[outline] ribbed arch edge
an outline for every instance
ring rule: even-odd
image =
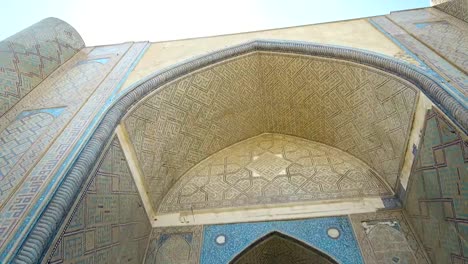
[[[135,105],[151,92],[167,83],[191,72],[221,61],[255,51],[263,51],[283,53],[288,53],[338,59],[365,65],[385,71],[413,83],[458,125],[466,132],[468,125],[468,111],[446,92],[438,81],[414,66],[405,63],[392,58],[361,50],[336,46],[322,45],[304,42],[269,40],[257,40],[213,52],[175,65],[154,73],[133,85],[114,102],[105,112],[99,124],[90,138],[56,190],[52,198],[45,207],[35,223],[13,256],[9,261],[13,263],[37,263],[41,261],[61,224],[66,217],[80,191],[83,184],[91,173],[94,166],[123,116]]]

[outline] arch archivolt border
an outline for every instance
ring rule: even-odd
[[[156,89],[187,74],[213,64],[248,53],[258,51],[300,54],[342,60],[356,63],[379,69],[410,82],[421,90],[436,105],[446,114],[466,133],[468,129],[468,110],[453,98],[449,93],[445,91],[440,82],[416,67],[392,58],[361,50],[342,47],[301,42],[272,40],[257,40],[231,47],[188,60],[157,72],[143,79],[126,90],[113,104],[103,111],[101,122],[87,142],[72,166],[68,170],[67,174],[57,188],[51,200],[45,202],[45,208],[34,223],[26,236],[21,239],[20,247],[13,256],[12,263],[35,263],[40,261],[80,191],[82,184],[90,174],[101,153],[112,136],[117,126],[128,111],[149,94]]]

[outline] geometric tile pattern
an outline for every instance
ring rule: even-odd
[[[21,159],[9,172],[13,177],[22,179],[11,193],[11,197],[3,203],[0,212],[0,245],[1,259],[9,255],[11,251],[2,249],[17,244],[20,240],[16,238],[12,239],[13,235],[19,237],[27,233],[27,227],[30,221],[41,207],[46,204],[35,201],[46,201],[65,174],[67,168],[83,144],[82,137],[91,133],[90,126],[95,125],[97,116],[119,87],[120,82],[131,68],[134,62],[147,44],[146,43],[129,43],[91,48],[84,48],[54,72],[29,93],[4,115],[0,119],[0,131],[4,130],[20,114],[29,109],[55,108],[62,107],[63,111],[49,126],[47,130],[27,151],[24,155],[28,159]],[[98,60],[104,57],[109,60]]]
[[[305,263],[324,264],[328,264],[335,263],[323,256],[323,253],[317,251],[310,247],[306,247],[293,239],[274,234],[272,236],[262,239],[247,249],[249,251],[241,253],[242,255],[232,263],[239,264],[245,264],[254,263],[265,264],[282,263],[301,264]]]
[[[91,176],[85,191],[79,196],[77,205],[70,212],[62,232],[57,234],[55,245],[50,248],[46,259],[48,263],[142,263],[151,228],[145,211],[118,140],[114,139],[107,151],[105,151],[97,169]]]
[[[265,132],[279,133],[293,135],[323,143],[345,151],[364,161],[385,178],[391,187],[395,185],[405,150],[405,140],[409,130],[413,115],[413,111],[417,97],[416,89],[408,83],[385,74],[386,73],[355,65],[315,58],[286,55],[281,56],[265,53],[260,55],[263,82],[265,98],[268,103],[264,104],[268,125]]]
[[[468,24],[443,12],[433,8],[421,9],[402,12],[394,12],[387,16],[391,20],[398,24],[424,44],[430,47],[460,69],[466,73],[466,69],[468,69],[468,44]]]
[[[174,264],[194,264],[199,263],[200,250],[202,241],[202,226],[191,226],[189,227],[179,227],[157,228],[153,229],[149,242],[145,260],[145,264],[157,264],[161,263]]]
[[[431,0],[431,5],[438,9],[439,9],[453,16],[465,21],[466,22],[468,22],[468,1],[466,0]]]
[[[404,207],[415,230],[421,240],[433,263],[459,263],[468,262],[468,234],[467,230],[468,224],[468,143],[462,139],[467,137],[443,117],[436,109],[427,112],[425,127],[416,159],[409,181]]]
[[[143,100],[124,121],[136,150],[138,159],[143,171],[152,201],[155,208],[172,185],[189,169],[212,154],[242,140],[267,132],[293,135],[323,143],[351,153],[368,164],[387,180],[391,187],[395,185],[405,148],[405,140],[410,126],[417,96],[415,87],[382,71],[343,61],[298,55],[259,52],[238,57],[203,69],[163,86]]]
[[[369,19],[370,22],[395,42],[410,50],[409,52],[416,54],[416,58],[424,61],[420,64],[426,64],[430,67],[424,65],[420,65],[426,72],[442,82],[442,87],[454,97],[457,101],[466,106],[466,97],[468,94],[468,79],[465,72],[448,62],[439,54],[429,47],[419,41],[406,31],[385,16],[380,16]],[[425,26],[420,23],[420,27]],[[450,79],[450,83],[446,81]]]
[[[375,213],[354,214],[350,216],[354,231],[358,240],[363,257],[366,263],[391,264],[415,263],[422,264],[428,264],[430,263],[426,257],[424,250],[421,244],[417,241],[416,236],[411,230],[408,222],[401,211],[384,211]]]
[[[300,241],[306,245],[327,255],[339,263],[346,264],[360,264],[364,263],[355,237],[349,219],[346,217],[329,217],[299,220],[244,223],[217,225],[205,225],[203,232],[203,242],[201,252],[200,263],[209,264],[228,263],[250,246],[263,238],[273,235],[277,233],[286,237]],[[330,237],[326,232],[331,228],[337,229],[340,235],[336,238]],[[218,236],[224,236],[224,243],[221,244],[217,243]]]
[[[29,157],[24,155],[31,146],[33,145],[49,126],[62,109],[52,109],[56,111],[50,113],[49,109],[39,109],[41,110],[29,111],[21,113],[16,120],[11,123],[7,128],[0,133],[0,204],[2,204],[7,198],[10,189],[16,186],[21,179],[20,177],[12,177],[9,173],[11,170],[21,158],[28,159]]]
[[[25,158],[17,160],[16,166],[11,167],[8,176],[10,184],[2,189],[1,204],[4,205],[13,191],[15,190],[20,182],[25,179],[28,172],[42,156],[49,145],[53,140],[67,124],[76,112],[85,101],[94,91],[101,80],[110,69],[110,65],[103,65],[95,63],[89,64],[77,64],[87,55],[80,53],[60,68],[66,68],[66,71],[57,71],[52,74],[32,91],[24,97],[13,108],[0,118],[0,128],[5,136],[13,136],[6,125],[13,126],[22,125],[17,128],[22,131],[29,127],[16,119],[31,107],[41,108],[46,107],[61,107],[63,111],[61,115],[42,125],[45,129],[34,133],[43,133],[35,139],[34,144],[24,145],[23,154]],[[26,136],[32,135],[30,130],[24,132]]]
[[[245,140],[214,154],[189,170],[169,191],[159,206],[158,212],[163,213],[212,208],[241,207],[256,205],[344,198],[387,195],[391,194],[384,184],[376,175],[369,166],[343,151],[318,143],[295,137],[277,134],[263,134],[253,138]]]
[[[153,207],[157,208],[164,195],[183,173],[208,156],[220,150],[237,142],[260,134],[263,121],[262,100],[258,95],[261,91],[259,85],[260,79],[255,70],[259,68],[259,61],[257,56],[243,56],[243,57],[186,77],[181,80],[158,89],[155,94],[142,102],[138,108],[124,120],[144,175]]]
[[[47,18],[24,30],[0,42],[0,117],[6,113],[9,109],[34,88],[51,73],[68,60],[81,49],[84,47],[84,43],[77,31],[65,22],[55,18]]]

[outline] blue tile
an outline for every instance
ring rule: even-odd
[[[363,263],[362,257],[350,223],[347,217],[329,217],[303,220],[245,223],[221,225],[211,225],[205,226],[201,257],[201,263],[227,263],[246,248],[259,239],[272,232],[276,231],[284,234],[306,243],[311,246],[329,255],[340,263],[347,264],[356,264]],[[337,228],[340,232],[340,236],[336,240],[327,235],[327,230],[331,227]],[[226,243],[222,244],[216,244],[216,238],[219,234],[226,236]]]

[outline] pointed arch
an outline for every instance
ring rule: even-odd
[[[215,153],[191,168],[184,174],[170,187],[157,208],[157,213],[166,214],[192,210],[223,209],[234,209],[268,205],[272,206],[325,200],[388,196],[393,194],[391,187],[387,184],[384,178],[363,161],[348,153],[328,145],[293,136],[275,133],[264,133],[239,142]]]
[[[280,263],[282,262],[273,262],[282,259],[288,259],[288,263],[294,264],[295,263],[308,263],[331,264],[337,264],[339,263],[326,253],[290,236],[289,236],[278,231],[274,231],[255,241],[236,256],[228,263],[232,264],[257,263]]]
[[[362,65],[385,72],[395,77],[411,83],[423,92],[457,124],[466,132],[468,127],[468,110],[451,96],[443,87],[441,83],[418,68],[392,58],[365,51],[349,48],[303,42],[270,40],[257,40],[221,50],[177,64],[171,67],[158,71],[135,84],[118,97],[114,103],[103,110],[100,123],[95,127],[90,128],[93,132],[91,136],[82,139],[85,144],[79,155],[71,158],[74,162],[67,170],[66,174],[62,181],[51,187],[52,199],[40,202],[40,209],[34,215],[26,235],[17,238],[12,253],[12,261],[19,263],[38,263],[43,255],[73,204],[82,186],[114,132],[117,126],[128,111],[150,93],[171,82],[187,74],[228,59],[254,52],[263,52],[294,54],[339,60]]]

